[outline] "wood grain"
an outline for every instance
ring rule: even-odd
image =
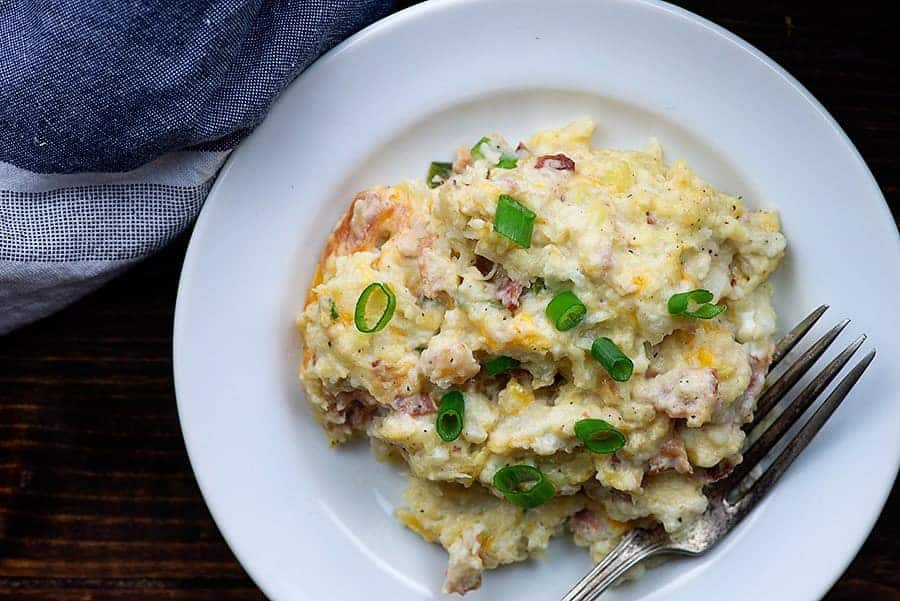
[[[175,601],[239,601],[263,599],[224,543],[206,509],[191,472],[181,438],[172,384],[171,335],[177,280],[187,241],[182,237],[163,252],[96,293],[56,315],[0,339],[0,599],[80,601],[170,600]],[[734,31],[775,59],[807,86],[841,123],[868,162],[896,214],[900,198],[900,45],[888,2],[844,3],[838,11],[821,2],[773,2],[742,0],[724,3],[686,2],[681,4]],[[897,504],[900,494],[896,489],[860,554],[827,596],[828,601],[900,601],[900,551]],[[853,198],[822,200],[846,202],[852,209]]]

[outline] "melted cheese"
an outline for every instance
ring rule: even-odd
[[[568,519],[577,520],[576,540],[590,547],[596,561],[630,525],[656,521],[673,531],[683,527],[706,506],[701,489],[703,469],[739,459],[743,423],[750,419],[754,399],[745,391],[770,358],[775,321],[766,280],[778,265],[786,246],[774,211],[748,209],[740,198],[719,191],[693,173],[683,160],[667,166],[656,142],[639,152],[591,148],[594,123],[583,119],[561,129],[536,133],[514,169],[497,168],[488,156],[472,161],[465,150],[456,173],[434,190],[420,181],[364,190],[330,240],[298,324],[306,347],[300,376],[314,412],[336,445],[361,432],[373,438],[381,456],[403,459],[414,475],[401,521],[427,539],[441,542],[452,554],[447,590],[468,589],[480,582],[480,570],[523,559],[540,551]],[[492,487],[492,476],[500,467],[520,463],[538,466],[558,488],[555,500],[524,515]],[[371,335],[356,330],[352,316],[362,289],[373,282],[387,283],[397,296],[397,309],[387,328]],[[493,230],[494,214],[500,194],[509,194],[537,215],[530,247],[522,248]],[[596,455],[584,449],[574,433],[574,422],[587,417],[604,419],[627,435],[627,446],[613,455]],[[449,444],[435,434],[433,409],[451,386],[463,392],[467,405],[463,435]],[[666,304],[672,294],[698,288],[708,289],[727,312],[709,321],[670,316]],[[558,332],[544,313],[548,302],[562,290],[572,290],[587,307],[587,318],[571,331]],[[589,354],[592,340],[608,336],[635,364],[630,382],[615,382]],[[516,358],[520,369],[491,379],[479,369],[485,360],[498,354]],[[565,154],[576,169],[537,168],[539,156]],[[492,135],[499,148],[508,148],[502,138]],[[574,515],[590,505],[593,513]]]

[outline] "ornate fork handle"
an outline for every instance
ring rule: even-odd
[[[669,541],[667,535],[660,529],[649,530],[639,529],[634,529],[625,534],[622,539],[601,562],[594,567],[590,572],[569,591],[562,601],[586,601],[591,600],[604,591],[629,569],[642,560],[669,549]]]

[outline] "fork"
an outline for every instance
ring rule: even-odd
[[[748,433],[761,424],[764,430],[745,450],[742,460],[727,477],[707,485],[704,491],[708,499],[707,511],[684,531],[671,535],[660,528],[630,530],[603,560],[598,564],[566,594],[562,601],[589,601],[596,598],[629,569],[646,558],[663,553],[696,556],[709,550],[739,524],[766,495],[834,412],[874,358],[875,350],[871,351],[850,370],[804,424],[793,436],[786,435],[844,367],[866,339],[862,334],[839,354],[771,421],[766,418],[817,361],[850,321],[844,319],[818,340],[789,367],[759,397],[754,418],[745,428]],[[773,370],[809,331],[827,309],[828,305],[821,305],[777,343],[769,370]],[[763,470],[763,459],[780,444],[786,444],[774,460]]]

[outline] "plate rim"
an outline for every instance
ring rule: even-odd
[[[228,173],[243,154],[243,140],[228,156],[209,192],[192,230],[179,277],[173,323],[173,381],[179,423],[191,469],[205,504],[228,547],[254,584],[269,598],[276,598],[266,582],[257,576],[257,567],[243,553],[228,531],[208,484],[197,467],[196,442],[192,451],[190,430],[184,418],[184,396],[179,394],[179,382],[186,378],[179,367],[185,319],[186,307],[191,301],[187,291],[192,272],[196,269],[199,242],[209,226],[209,207],[218,196]],[[874,175],[850,137],[817,98],[790,73],[773,59],[738,35],[698,14],[662,0],[605,0],[610,4],[630,4],[639,5],[704,28],[708,32],[752,57],[793,89],[824,121],[867,176],[867,182],[880,201],[877,209],[885,221],[895,222],[889,206]],[[300,85],[313,74],[326,67],[348,50],[364,42],[372,36],[385,35],[409,21],[436,17],[441,11],[450,10],[458,6],[482,4],[491,0],[428,0],[388,15],[353,34],[318,58],[285,88]],[[877,496],[878,503],[867,519],[867,526],[852,535],[853,543],[845,546],[845,551],[839,563],[840,569],[820,579],[815,598],[822,598],[842,576],[871,533],[886,504],[898,475],[892,480],[884,480]],[[900,258],[900,234],[894,239],[895,253]],[[900,471],[900,454],[894,458],[895,472]],[[272,106],[281,100],[277,97]]]

